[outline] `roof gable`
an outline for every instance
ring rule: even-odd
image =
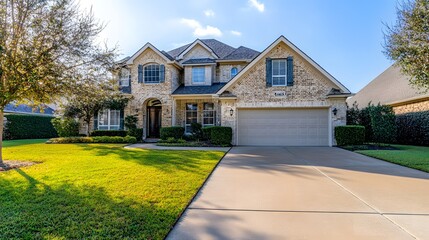
[[[191,51],[192,49],[198,45],[199,45],[209,52],[213,57],[213,58],[218,59],[219,57],[212,49],[203,42],[200,40],[198,39],[193,42],[193,43],[189,45],[185,48],[183,50],[176,58],[177,59],[183,59],[185,55]]]
[[[170,58],[165,54],[167,54],[166,52],[162,52],[158,50],[158,49],[148,42],[126,61],[126,64],[131,65],[129,64],[133,64],[133,61],[144,52],[148,48],[152,50],[156,53],[166,61],[169,62],[170,60]]]
[[[216,94],[220,94],[231,86],[242,76],[250,69],[259,61],[264,58],[267,54],[279,44],[283,42],[285,44],[289,47],[320,72],[324,76],[328,79],[344,93],[350,94],[351,92],[342,84],[324,69],[312,59],[282,35],[275,41],[271,44],[242,70],[223,87]]]

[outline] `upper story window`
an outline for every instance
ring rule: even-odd
[[[130,83],[130,73],[129,69],[123,68],[122,67],[120,74],[120,80],[119,82],[121,87],[128,87]]]
[[[192,83],[204,83],[205,81],[205,67],[193,67],[192,70]]]
[[[160,65],[156,64],[151,64],[144,67],[144,82],[147,83],[159,83],[160,81]]]
[[[234,66],[231,70],[231,78],[235,77],[237,75],[238,71],[239,70],[235,67]]]
[[[272,86],[286,86],[287,73],[286,72],[286,59],[275,59],[277,60],[272,60]]]

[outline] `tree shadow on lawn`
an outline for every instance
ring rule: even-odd
[[[85,144],[76,144],[85,151],[89,151],[96,156],[107,156],[112,155],[120,158],[121,160],[130,161],[143,165],[156,167],[163,171],[168,172],[179,170],[190,171],[201,169],[201,161],[218,161],[225,153],[221,152],[205,151],[185,151],[163,150],[132,149],[123,148],[123,145],[113,145]]]
[[[76,186],[66,183],[51,187],[33,178],[20,169],[15,169],[24,179],[10,180],[0,177],[0,239],[36,239],[55,238],[78,239],[92,238],[115,239],[131,238],[136,239],[162,239],[167,233],[180,213],[180,209],[172,209],[161,208],[147,202],[142,203],[129,199],[112,199],[103,188],[91,186]]]

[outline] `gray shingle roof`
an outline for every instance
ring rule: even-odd
[[[228,60],[245,59],[250,59],[248,60],[254,59],[258,54],[259,56],[259,52],[249,48],[242,46],[240,46],[240,47],[236,49],[228,55],[222,59]]]
[[[183,62],[181,63],[185,65],[188,64],[202,64],[211,63],[215,63],[215,60],[214,59],[206,58],[202,58],[198,59],[190,59]]]
[[[222,87],[226,85],[226,83],[214,83],[210,86],[186,86],[182,85],[177,89],[173,92],[173,95],[177,95],[194,94],[213,94],[220,90]]]
[[[200,39],[203,43],[209,47],[220,59],[234,60],[239,59],[252,59],[257,56],[259,52],[249,48],[241,46],[237,49],[219,41],[215,39]],[[192,43],[180,47],[167,52],[170,55],[174,58],[178,56],[189,47]]]
[[[24,104],[14,105],[16,104],[7,104],[5,107],[4,111],[8,113],[34,114],[47,115],[54,115],[54,110],[48,106],[45,106],[45,107],[41,113],[40,108],[36,108],[35,107],[34,112],[32,107]]]
[[[370,102],[375,105],[379,103],[382,104],[390,104],[396,102],[400,102],[405,101],[412,98],[420,98],[428,97],[429,95],[428,93],[423,93],[409,85],[409,81],[410,77],[403,75],[399,67],[393,65],[386,70],[369,83],[363,88],[354,96],[346,100],[350,107],[355,101],[359,107],[366,107]]]

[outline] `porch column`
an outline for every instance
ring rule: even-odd
[[[171,126],[175,126],[176,124],[176,101],[173,97],[172,102],[172,110],[171,108],[172,121]]]

